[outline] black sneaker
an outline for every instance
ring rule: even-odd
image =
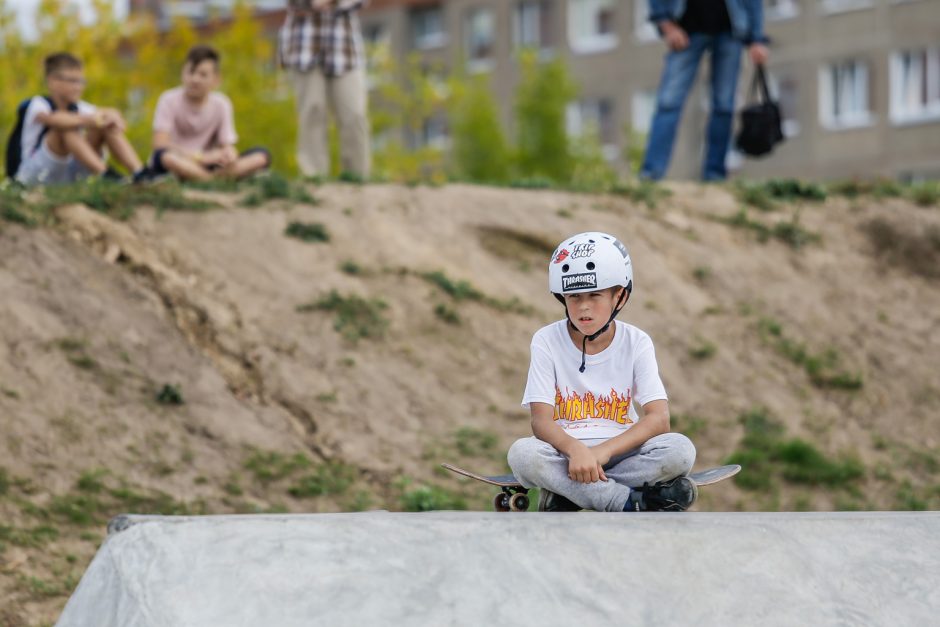
[[[133,174],[132,179],[132,183],[136,185],[152,183],[157,183],[169,177],[169,173],[158,174],[148,166],[145,166]]]
[[[540,491],[538,506],[538,511],[545,512],[567,512],[580,511],[581,509],[578,505],[563,496],[542,488]]]
[[[640,488],[634,488],[624,509],[636,511],[686,511],[697,499],[697,486],[693,480],[686,476],[680,476],[671,480],[657,483],[651,486],[647,482]]]
[[[100,180],[110,183],[122,185],[128,183],[129,179],[112,168],[113,167],[108,166],[105,172],[100,175]]]

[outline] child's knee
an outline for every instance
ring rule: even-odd
[[[669,433],[669,455],[666,457],[669,465],[669,476],[676,476],[688,474],[691,470],[694,464],[696,456],[696,450],[692,441],[686,436],[679,433]]]

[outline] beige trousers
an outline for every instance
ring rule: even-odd
[[[354,174],[365,178],[369,176],[371,156],[365,69],[359,68],[336,77],[326,77],[320,68],[306,72],[292,71],[298,118],[297,161],[301,173],[306,176],[328,175],[330,170],[329,158],[327,109],[331,110],[339,130],[340,150],[342,171]]]

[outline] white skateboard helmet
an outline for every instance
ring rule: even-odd
[[[632,292],[633,282],[633,270],[630,256],[625,245],[611,235],[600,232],[585,232],[565,239],[555,250],[549,264],[549,290],[562,302],[564,294],[596,291],[618,286],[626,287],[628,294]]]

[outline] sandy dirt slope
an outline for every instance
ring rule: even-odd
[[[904,489],[936,508],[938,501],[940,290],[931,270],[937,258],[877,254],[866,226],[876,219],[915,238],[940,228],[940,212],[896,200],[842,199],[748,215],[768,225],[793,219],[821,239],[798,249],[716,220],[734,216],[741,205],[725,187],[679,184],[654,210],[620,197],[451,185],[440,188],[330,185],[313,189],[318,205],[271,202],[259,209],[241,208],[237,194],[209,194],[225,208],[203,212],[138,212],[127,222],[116,222],[78,205],[58,209],[58,226],[41,230],[0,223],[0,465],[7,473],[0,494],[6,536],[46,524],[59,529],[56,539],[6,541],[0,565],[0,623],[18,625],[53,620],[100,538],[100,525],[76,525],[61,509],[61,496],[76,493],[76,480],[91,471],[113,491],[119,485],[166,495],[199,511],[324,511],[369,507],[400,508],[402,491],[426,482],[468,497],[471,507],[485,507],[489,492],[436,473],[439,461],[454,461],[501,472],[506,447],[529,432],[527,413],[520,407],[532,332],[563,314],[547,290],[547,254],[562,237],[583,230],[612,231],[628,244],[636,266],[636,290],[622,317],[651,333],[678,429],[690,432],[699,447],[699,466],[718,464],[738,447],[743,432],[738,415],[761,405],[787,429],[834,458],[850,451],[867,470],[850,495],[825,489],[784,485],[772,494],[746,492],[731,484],[704,493],[699,509],[893,508]],[[340,461],[365,472],[348,494],[298,499],[287,492],[290,479],[265,479],[245,465],[256,451],[304,455],[311,465]],[[331,292],[384,301],[385,335],[351,342],[336,331],[334,312],[297,310]],[[861,390],[821,388],[778,348],[780,336],[816,355],[831,348],[844,371],[862,376]],[[452,283],[467,281],[484,299],[455,300],[422,275],[439,271]],[[311,243],[284,236],[292,221],[324,224],[330,241]],[[177,385],[186,403],[178,406],[156,403],[155,394],[165,384]],[[129,505],[126,499],[96,511],[98,521]]]

